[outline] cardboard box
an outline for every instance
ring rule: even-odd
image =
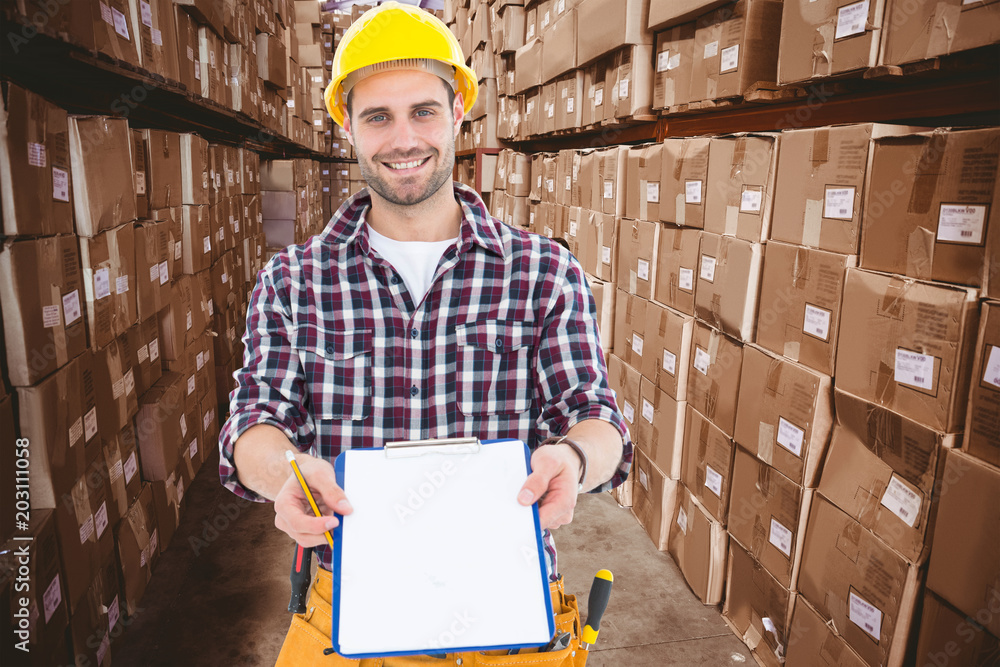
[[[664,203],[660,208],[660,220],[677,225],[702,229],[704,226],[704,206],[708,173],[710,139],[706,137],[694,138],[668,138],[663,143],[661,185],[661,197]]]
[[[843,291],[847,268],[855,266],[857,259],[855,255],[844,255],[771,241],[767,244],[764,256],[757,323],[756,342],[762,347],[827,375],[834,373]]]
[[[701,236],[698,281],[695,303],[695,315],[702,320],[743,341],[753,341],[757,317],[757,302],[763,251],[763,244],[752,243],[733,237],[704,232]]]
[[[1000,640],[985,630],[975,617],[970,617],[954,608],[928,589],[924,593],[918,643],[916,653],[917,665],[946,665],[950,664],[979,665],[990,664],[1000,652]],[[984,617],[993,615],[986,606],[980,612]]]
[[[113,340],[105,347],[93,352],[93,367],[96,390],[98,422],[102,437],[107,438],[113,437],[123,428],[128,425],[138,409],[138,399],[135,389],[135,372],[130,364],[132,356],[127,347],[127,335]]]
[[[151,512],[152,506],[152,492],[149,484],[144,484],[138,499],[129,509],[126,515],[115,529],[115,540],[121,571],[120,601],[128,617],[135,614],[150,577],[155,559],[159,552],[159,538],[157,530],[155,513]]]
[[[255,37],[258,73],[265,83],[278,90],[284,90],[288,84],[287,78],[286,49],[281,39],[269,34],[263,33]]]
[[[613,348],[614,325],[616,314],[616,290],[614,285],[591,276],[585,276],[594,298],[597,312],[596,317],[598,324],[602,348],[606,358]]]
[[[808,602],[802,595],[796,594],[785,660],[788,665],[809,665],[814,663],[817,656],[823,656],[828,664],[846,667],[866,667],[870,664],[863,660]]]
[[[681,480],[687,488],[714,519],[724,526],[727,519],[732,480],[734,447],[731,438],[688,404],[685,422],[682,459],[681,468]]]
[[[729,559],[726,580],[726,592],[723,616],[738,637],[742,639],[760,664],[775,667],[784,664],[784,652],[793,604],[793,594],[777,580],[735,540],[730,540]]]
[[[494,19],[492,23],[493,33],[492,38],[496,52],[500,54],[511,54],[525,43],[525,15],[524,8],[519,6],[505,6],[499,10],[498,20]],[[497,11],[495,3],[493,11]]]
[[[65,577],[64,583],[70,614],[74,612],[90,583],[96,575],[100,565],[100,555],[90,491],[86,478],[80,477],[68,492],[59,498],[55,508],[55,525],[59,540],[59,550],[63,573]]]
[[[963,448],[968,453],[992,464],[1000,466],[1000,302],[984,301],[981,306],[980,327],[976,346],[966,424],[967,428]]]
[[[136,218],[136,198],[133,166],[130,157],[130,136],[127,120],[98,116],[69,116],[70,151],[73,177],[72,181],[76,231],[81,237],[91,237]]]
[[[136,298],[138,319],[142,320],[152,317],[161,309],[169,298],[170,280],[168,253],[169,224],[165,222],[147,222],[137,224],[134,231],[135,235]]]
[[[777,80],[779,84],[796,83],[860,70],[877,65],[885,2],[878,0],[864,5],[856,3],[846,4],[830,0],[818,0],[818,4],[806,6],[799,2],[792,2],[785,6],[782,17]]]
[[[183,204],[198,205],[209,204],[209,165],[208,142],[195,134],[182,134],[178,136],[180,140],[182,175],[181,187]]]
[[[964,131],[939,131],[875,139],[865,210],[860,267],[901,274],[917,278],[977,286],[981,284],[987,258],[984,245],[987,227],[1000,225],[994,193],[1000,183],[1000,170],[995,167],[1000,157],[1000,128]]]
[[[860,247],[860,236],[866,179],[870,169],[872,139],[906,133],[915,129],[904,126],[866,123],[787,131],[782,133],[771,232],[771,239],[846,254],[857,254]]]
[[[625,419],[630,433],[638,433],[637,417],[640,398],[641,376],[638,371],[626,363],[614,353],[608,360],[608,377],[609,385],[615,394],[616,401],[619,411]]]
[[[515,82],[513,92],[517,94],[525,93],[529,89],[540,85],[545,82],[542,76],[542,57],[543,46],[541,40],[529,38],[525,44],[515,51]]]
[[[150,207],[156,209],[178,206],[182,203],[182,157],[179,134],[171,132],[143,129],[143,135],[149,166],[147,189]]]
[[[613,350],[627,364],[640,371],[643,365],[643,353],[645,345],[646,310],[649,302],[642,298],[619,289],[616,300]]]
[[[684,438],[686,403],[676,401],[644,376],[640,382],[640,415],[635,443],[669,479],[681,479],[682,445]]]
[[[620,269],[619,284],[622,289],[645,299],[651,298],[656,279],[658,234],[660,225],[658,223],[639,220],[623,220],[619,241],[618,265]]]
[[[646,26],[646,19],[649,9],[650,0],[584,0],[577,6],[578,18],[578,30],[577,59],[580,64],[586,64],[618,49],[624,45],[641,44],[652,44],[653,36]]]
[[[736,410],[743,357],[743,345],[701,322],[696,322],[693,332],[691,362],[692,369],[688,376],[688,402],[728,435],[733,434],[736,420]]]
[[[773,468],[742,449],[737,447],[735,455],[728,522],[728,529],[731,537],[745,547],[756,561],[783,587],[790,590],[796,590],[808,514],[814,492],[809,489],[805,489]]]
[[[666,550],[670,531],[670,523],[674,514],[677,500],[678,482],[668,477],[647,458],[641,450],[636,450],[633,466],[636,471],[636,482],[632,488],[632,510],[658,550]]]
[[[678,488],[678,497],[669,532],[668,549],[695,595],[706,605],[717,605],[722,599],[727,557],[728,536],[722,524],[714,520],[682,483]]]
[[[213,255],[217,253],[216,247],[218,243],[218,238],[213,244],[210,211],[210,206],[195,206],[185,205],[180,208],[180,222],[182,226],[181,256],[183,261],[177,273],[194,274],[200,272],[210,267]]]
[[[653,300],[689,315],[695,315],[696,272],[699,268],[699,258],[701,238],[701,231],[675,227],[668,225],[661,225],[659,231],[656,278]]]
[[[546,32],[544,37],[543,56],[541,64],[541,78],[543,82],[547,82],[577,67],[578,30],[577,15],[576,9],[569,9],[553,22]]]
[[[0,248],[0,296],[3,302],[4,337],[9,378],[13,386],[29,386],[63,366],[87,348],[86,323],[83,317],[84,298],[76,236],[67,234],[36,239],[8,239]]]
[[[741,134],[711,138],[709,153],[708,195],[705,205],[705,231],[738,238],[754,243],[766,241],[769,235],[777,161],[779,134]]]
[[[1000,635],[1000,616],[993,612],[1000,591],[997,583],[1000,579],[1000,541],[994,528],[1000,516],[1000,473],[998,469],[958,450],[951,450],[947,453],[927,577],[927,586],[962,612],[979,623],[995,636]]]
[[[6,95],[0,102],[0,191],[2,195],[2,233],[7,236],[26,235],[52,235],[74,232],[70,197],[70,160],[68,150],[68,128],[66,111],[30,91],[9,82]]]
[[[673,309],[651,302],[646,305],[645,344],[647,351],[643,361],[642,373],[674,400],[685,401],[687,397],[687,386],[694,319]]]
[[[833,423],[832,379],[791,361],[774,357],[754,346],[744,346],[735,434],[736,441],[754,455],[798,484],[808,488],[816,487]]]
[[[586,272],[608,282],[616,283],[618,278],[620,225],[623,223],[615,216],[584,210],[581,217],[582,223],[580,246],[580,260]]]
[[[921,565],[929,554],[946,448],[957,446],[959,436],[941,434],[838,390],[836,394],[837,421],[819,488],[822,494],[910,562]]]
[[[167,372],[141,399],[136,420],[136,435],[142,468],[142,478],[147,481],[163,481],[172,473],[180,459],[180,449],[189,434],[198,424],[187,424],[187,409],[185,389],[186,379],[181,373]]]
[[[626,217],[635,220],[658,221],[660,217],[660,188],[662,144],[656,143],[631,147],[628,151],[626,172],[627,176],[627,193],[624,213]]]
[[[799,591],[833,627],[837,628],[846,642],[869,664],[902,666],[920,589],[920,568],[909,563],[848,515],[819,495],[814,497],[809,517],[799,579]]]
[[[652,59],[653,48],[651,44],[624,46],[613,54],[614,62],[613,69],[608,71],[606,83],[611,89],[611,117],[617,119],[637,120],[654,118],[652,110],[652,88],[651,84],[653,76]]]
[[[135,237],[133,224],[127,223],[113,229],[101,232],[90,238],[81,236],[79,240],[89,340],[93,349],[102,348],[115,337],[123,333],[138,320],[135,284]]]
[[[633,490],[636,474],[636,467],[633,465],[625,481],[621,484],[610,491],[611,496],[613,497],[620,507],[629,508],[633,507]]]
[[[848,268],[844,297],[836,367],[837,388],[888,408],[938,431],[959,432],[964,424],[978,313],[976,290]]]
[[[201,88],[201,71],[199,53],[198,24],[181,6],[174,4],[174,25],[176,29],[176,50],[179,73],[179,82],[188,90],[200,96]]]
[[[721,5],[726,4],[726,0],[650,0],[648,15],[648,27],[652,30],[657,30],[688,21]]]
[[[136,202],[136,218],[148,218],[150,214],[149,200],[147,193],[147,185],[149,170],[148,161],[141,130],[129,129],[130,139],[131,161],[134,171]]]
[[[695,26],[693,22],[675,26],[656,35],[653,100],[653,109],[663,109],[690,103],[691,82],[695,44]],[[654,4],[658,1],[652,0]]]

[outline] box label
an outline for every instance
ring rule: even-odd
[[[710,355],[701,348],[696,346],[693,364],[694,368],[706,376],[711,362]]]
[[[721,499],[721,496],[723,480],[722,476],[710,466],[706,464],[705,486],[711,490],[715,495]]]
[[[111,296],[110,279],[110,273],[109,268],[105,267],[97,270],[94,275],[94,286],[95,296],[97,300]]]
[[[571,190],[572,180],[571,182],[571,178],[568,174],[565,179],[565,190]]]
[[[644,343],[643,338],[636,334],[633,334],[633,337],[631,347],[632,351],[641,357]]]
[[[648,203],[659,203],[659,182],[648,182],[646,188],[646,199]]]
[[[159,270],[158,265],[154,265],[150,266],[149,271],[149,282],[157,282],[159,274]]]
[[[611,264],[611,248],[608,246],[602,246],[602,263],[607,264]]]
[[[69,202],[69,179],[68,172],[57,167],[52,167],[53,187],[53,199],[58,201]]]
[[[667,71],[675,69],[680,66],[680,62],[681,54],[677,53],[670,57],[667,68],[669,70]]]
[[[79,529],[79,535],[80,543],[83,544],[89,540],[93,536],[95,528],[93,515],[91,515]]]
[[[154,338],[148,345],[149,349],[149,355],[150,361],[154,361],[158,359],[159,355],[158,350],[158,339]]]
[[[52,615],[62,601],[59,575],[56,573],[43,595],[43,607],[46,624],[49,621]]]
[[[199,352],[196,356],[196,367],[199,372],[204,365],[205,356],[204,352]]]
[[[44,168],[47,164],[47,159],[46,148],[44,144],[33,142],[28,142],[28,162],[30,166]]]
[[[934,357],[930,355],[925,355],[898,348],[896,348],[894,378],[897,383],[904,384],[926,390],[931,390],[933,383]]]
[[[83,421],[82,417],[78,417],[73,423],[68,430],[68,435],[70,446],[74,446],[83,436]]]
[[[113,21],[116,33],[126,40],[130,40],[128,29],[128,23],[124,14],[115,8],[112,7]]]
[[[174,242],[174,259],[177,260],[181,259],[182,255],[182,250],[180,242]]]
[[[108,615],[109,631],[112,631],[117,624],[120,617],[119,597],[116,595],[108,609]]]
[[[703,59],[708,59],[714,57],[718,54],[718,41],[714,41],[709,43],[704,46]]]
[[[911,528],[913,528],[919,515],[922,498],[921,494],[913,489],[894,472],[881,500],[881,504],[898,517]]]
[[[124,378],[120,378],[115,381],[112,388],[113,392],[113,398],[116,400],[121,397],[124,393]]]
[[[143,345],[138,348],[137,353],[137,359],[139,363],[145,363],[148,359],[149,355],[148,350],[148,345]]]
[[[829,341],[829,330],[830,326],[831,312],[825,309],[819,308],[807,303],[805,306],[804,318],[802,330],[805,333],[824,341]]]
[[[124,382],[125,390],[126,394],[130,394],[134,392],[135,385],[134,380],[134,375],[131,367],[126,373],[124,377]]]
[[[685,182],[685,203],[690,204],[701,204],[702,200],[702,180],[689,180]]]
[[[123,466],[125,476],[126,484],[129,484],[137,471],[137,460],[135,451],[133,451]]]
[[[594,94],[594,106],[598,106],[602,105],[603,101],[603,88],[597,88]]]
[[[986,205],[965,205],[941,204],[938,223],[937,240],[949,242],[977,245],[982,242],[987,209]]]
[[[108,525],[107,504],[105,501],[95,515],[95,523],[98,539],[100,539]]]
[[[630,424],[634,422],[635,411],[633,406],[626,400],[623,407],[623,415]]]
[[[203,239],[203,254],[208,254],[211,250],[211,243],[210,236],[205,236]]]
[[[990,345],[986,362],[984,366],[983,382],[987,383],[1000,389],[1000,347]]]
[[[742,192],[739,210],[742,213],[760,213],[762,206],[762,189],[745,188]]]
[[[150,4],[142,0],[139,1],[141,19],[142,23],[148,27],[152,28],[152,14]]]
[[[128,274],[117,277],[115,282],[116,286],[116,294],[120,295],[127,292],[129,288],[128,283]]]
[[[778,431],[776,439],[778,444],[800,458],[804,437],[804,431],[783,418],[779,416]]]
[[[664,348],[662,366],[665,371],[673,377],[676,373],[676,355]]]
[[[856,187],[833,187],[827,186],[825,190],[824,207],[824,212],[823,217],[830,219],[853,220],[853,210]]]
[[[657,62],[656,69],[657,73],[667,71],[670,57],[670,53],[669,50],[661,52],[657,55]]]
[[[788,557],[790,557],[792,542],[792,532],[786,527],[772,517],[770,524],[769,542],[777,548]]]
[[[186,314],[186,329],[189,330],[192,328],[193,324],[192,316],[192,312],[189,310]]]
[[[65,323],[67,327],[81,317],[82,312],[81,309],[78,290],[74,290],[62,296],[63,312]]]
[[[109,473],[110,481],[114,482],[121,478],[124,473],[122,461],[117,457],[114,464],[110,469]]]
[[[153,553],[156,553],[158,548],[158,529],[154,529],[154,530],[150,536],[149,545],[149,551],[151,557]]]
[[[645,420],[650,424],[652,424],[654,419],[655,413],[654,407],[652,403],[645,399],[642,399],[642,415]]]
[[[702,256],[699,278],[705,280],[711,283],[714,283],[714,275],[716,267],[716,259],[708,255],[702,255]]]
[[[152,43],[157,46],[163,46],[162,37],[162,31],[156,28],[151,28],[151,35]]]
[[[42,310],[43,322],[43,328],[49,328],[56,327],[61,323],[60,310],[58,305],[52,305],[48,306],[43,306]]]
[[[203,431],[208,431],[211,421],[212,415],[212,411],[206,411],[203,417]]]
[[[189,457],[193,462],[196,457],[198,453],[198,442],[196,438],[190,442],[188,450]]]
[[[88,411],[84,416],[84,425],[85,441],[89,442],[96,434],[98,430],[96,405]]]
[[[179,478],[177,484],[177,490],[178,504],[183,500],[184,492],[184,482],[183,478]]]
[[[621,80],[619,84],[619,95],[618,95],[620,99],[628,99],[629,83],[629,79],[626,78]]]
[[[882,613],[876,606],[872,605],[856,594],[852,589],[849,594],[849,619],[877,641],[880,640]]]
[[[637,264],[637,277],[641,280],[649,280],[649,267],[650,265],[648,261],[643,259],[638,259]]]
[[[158,265],[159,281],[161,286],[169,281],[169,273],[167,261],[163,261]]]
[[[678,282],[679,289],[688,292],[693,292],[694,279],[693,276],[694,274],[693,269],[679,267]]]
[[[575,97],[568,97],[566,104],[566,113],[570,114],[574,113],[575,107]]]
[[[720,74],[730,71],[734,71],[738,68],[739,52],[739,43],[728,48],[724,48],[721,53]]]
[[[187,395],[193,394],[196,388],[195,375],[191,375],[187,381]]]
[[[687,514],[683,508],[679,508],[677,520],[677,525],[681,528],[682,533],[686,535],[688,523],[687,518]]]
[[[207,307],[209,315],[209,316],[213,316],[214,314],[214,303],[212,299],[207,300]]]
[[[868,0],[863,0],[839,8],[837,12],[837,21],[834,38],[840,39],[864,33],[869,11],[869,4]]]
[[[642,487],[648,491],[648,478],[645,472],[642,468],[638,468],[638,475],[639,481]]]
[[[612,199],[614,196],[614,182],[611,180],[605,180],[603,186],[603,199]]]

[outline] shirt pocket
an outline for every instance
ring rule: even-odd
[[[458,349],[456,386],[459,410],[466,415],[522,414],[531,407],[535,389],[533,376],[531,351],[534,343],[534,325],[520,322],[482,321],[458,326],[456,330]]]
[[[369,329],[342,331],[325,329],[311,325],[299,326],[296,332],[295,347],[303,368],[312,416],[320,420],[362,420],[371,413],[372,405],[373,370],[373,331]]]

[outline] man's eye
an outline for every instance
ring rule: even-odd
[[[382,122],[386,120],[386,116],[381,114],[379,114],[369,118],[369,122],[378,123]]]
[[[433,115],[433,111],[425,109],[421,109],[416,112],[417,115],[425,117]]]

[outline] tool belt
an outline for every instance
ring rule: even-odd
[[[332,577],[329,571],[317,567],[316,576],[310,588],[305,614],[293,614],[291,625],[276,663],[276,667],[338,667],[345,666],[370,667],[428,667],[436,665],[458,665],[462,667],[493,666],[542,667],[584,667],[589,652],[580,648],[580,639],[582,627],[576,597],[565,593],[562,578],[550,583],[556,634],[571,633],[569,647],[541,654],[536,648],[525,648],[515,655],[507,655],[507,651],[477,651],[446,654],[445,658],[429,656],[393,656],[381,658],[349,659],[327,651],[332,651],[331,620]],[[372,623],[378,623],[380,619],[372,619]]]

